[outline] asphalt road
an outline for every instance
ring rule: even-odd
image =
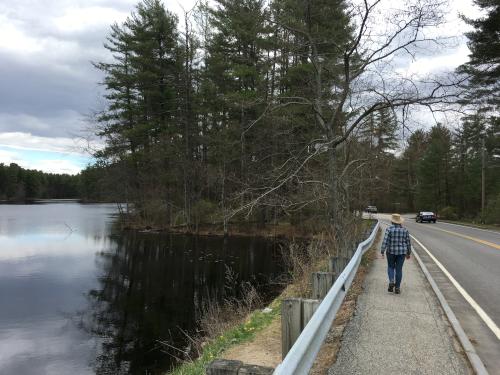
[[[490,374],[500,374],[500,306],[500,232],[486,230],[440,222],[435,224],[427,223],[416,223],[414,217],[406,216],[405,226],[409,229],[412,236],[424,246],[426,251],[413,239],[413,245],[428,268],[460,322],[464,330],[471,340]],[[387,222],[391,216],[379,214],[381,220]],[[442,269],[438,266],[435,260],[442,264]],[[455,283],[451,282],[451,278],[455,279]]]

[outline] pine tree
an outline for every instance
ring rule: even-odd
[[[456,188],[458,215],[461,217],[465,215],[471,216],[476,213],[481,203],[481,172],[482,142],[485,136],[486,127],[484,117],[478,114],[475,114],[464,118],[460,126],[457,130],[454,136],[454,156],[455,172],[457,184],[454,185]]]
[[[103,84],[106,89],[107,108],[96,117],[100,125],[98,134],[106,139],[106,148],[96,154],[99,158],[110,163],[119,163],[125,170],[121,179],[125,190],[131,193],[130,199],[136,203],[140,213],[146,214],[145,202],[162,205],[174,198],[162,186],[177,181],[171,176],[173,161],[178,155],[179,145],[183,138],[183,129],[178,126],[179,110],[179,85],[182,66],[177,31],[177,18],[165,9],[159,0],[145,0],[137,5],[136,10],[122,25],[113,25],[105,47],[112,53],[114,60],[110,63],[95,63],[96,67],[104,72],[105,76]]]
[[[256,175],[254,170],[257,155],[262,155],[261,148],[267,144],[258,140],[265,133],[265,128],[253,129],[252,125],[267,107],[268,83],[266,79],[268,64],[265,51],[266,45],[265,39],[269,36],[269,27],[265,19],[264,1],[260,0],[231,1],[217,0],[214,7],[208,9],[209,21],[212,28],[207,47],[206,65],[204,76],[203,89],[208,96],[205,100],[206,108],[210,114],[211,123],[207,127],[207,138],[210,139],[209,156],[216,164],[224,184],[219,187],[225,208],[227,191],[237,187],[240,193],[251,184],[255,183]],[[228,190],[228,179],[232,180],[234,187]]]
[[[459,71],[471,75],[469,86],[470,94],[467,99],[472,103],[489,105],[494,109],[500,105],[500,39],[499,35],[500,31],[500,2],[497,0],[474,0],[474,2],[486,15],[477,19],[464,18],[469,25],[473,26],[474,30],[466,34],[469,40],[468,46],[471,51],[470,60],[459,68]]]
[[[443,126],[439,124],[429,130],[427,147],[418,165],[417,206],[417,210],[433,210],[437,212],[442,208],[450,205],[452,200],[451,193],[451,132]]]

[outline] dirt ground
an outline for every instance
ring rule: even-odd
[[[364,256],[352,285],[345,299],[329,332],[313,368],[309,374],[322,375],[327,374],[328,370],[335,361],[340,346],[344,328],[353,315],[356,305],[357,297],[363,292],[363,283],[366,275],[376,255],[376,249],[379,244],[381,235],[379,231],[376,241],[373,246]],[[268,326],[256,334],[255,338],[252,341],[230,348],[219,357],[226,359],[239,360],[247,364],[251,364],[270,367],[275,367],[282,361],[281,350],[281,319],[278,317]]]
[[[247,364],[251,364],[270,367],[276,367],[281,361],[281,320],[279,316],[268,326],[256,335],[255,340],[230,348],[220,357],[226,359],[239,360]]]

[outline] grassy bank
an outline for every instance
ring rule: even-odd
[[[204,346],[200,357],[191,362],[184,363],[171,372],[172,375],[200,375],[205,373],[205,369],[208,364],[215,359],[225,350],[232,346],[252,340],[258,332],[265,328],[275,319],[280,316],[281,300],[281,295],[271,303],[267,309],[256,311],[249,315],[247,319],[243,322],[238,324],[221,335],[211,340]]]

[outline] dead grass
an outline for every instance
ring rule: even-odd
[[[263,305],[263,302],[256,289],[249,283],[245,283],[241,285],[242,293],[242,297],[225,299],[221,302],[209,300],[202,306],[201,317],[198,323],[202,333],[201,340],[203,342],[220,335],[230,328],[244,321],[249,314]]]
[[[188,344],[186,348],[176,348],[163,341],[158,342],[162,346],[164,352],[180,362],[190,361],[201,356],[204,351],[205,346],[215,339],[219,337],[236,326],[241,324],[247,320],[249,315],[257,309],[263,307],[264,303],[259,294],[253,285],[247,282],[237,285],[237,276],[231,268],[226,267],[225,283],[226,287],[232,289],[237,287],[241,292],[240,296],[229,297],[219,300],[214,296],[205,300],[200,307],[198,313],[199,318],[197,324],[199,328],[196,334],[189,335],[183,331],[188,340]]]
[[[324,270],[328,269],[328,260],[333,254],[331,253],[332,245],[329,239],[322,236],[320,237],[312,239],[310,243],[305,247],[299,243],[295,242],[291,243],[288,248],[284,253],[283,258],[291,278],[290,282],[284,293],[284,297],[297,297],[308,298],[311,294],[311,279],[310,275],[315,271]]]

